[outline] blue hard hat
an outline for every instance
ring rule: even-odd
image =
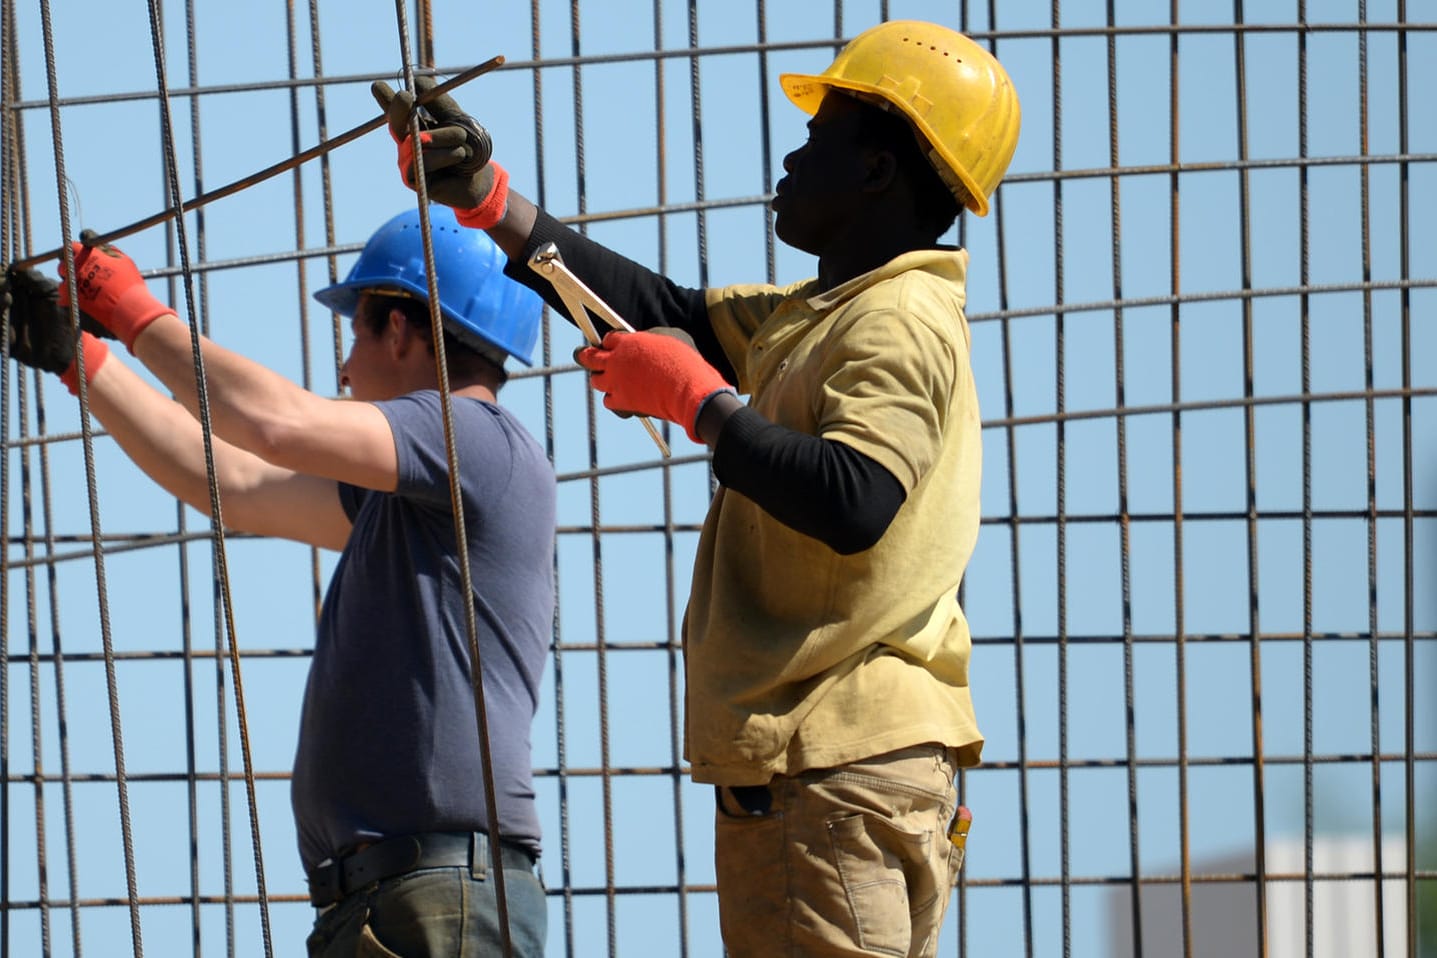
[[[440,307],[447,329],[464,343],[487,354],[497,349],[530,366],[538,334],[543,302],[537,294],[504,275],[507,256],[483,231],[460,226],[449,206],[433,205],[429,214]],[[315,300],[343,316],[354,317],[361,292],[398,290],[427,301],[429,295],[418,209],[409,209],[392,218],[372,235],[344,281],[314,292]]]

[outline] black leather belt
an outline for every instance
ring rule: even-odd
[[[488,837],[484,832],[437,832],[389,838],[368,846],[359,851],[315,868],[308,874],[309,896],[314,907],[323,908],[340,900],[352,892],[367,885],[421,869],[448,867],[474,867],[481,876],[491,864]],[[537,859],[526,847],[501,841],[500,859],[504,868],[532,870]]]

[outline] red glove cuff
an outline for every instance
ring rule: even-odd
[[[478,206],[465,210],[456,210],[456,220],[462,225],[472,228],[487,230],[502,221],[507,212],[508,202],[508,175],[506,170],[496,162],[491,160],[488,165],[493,171],[493,185],[487,197]]]
[[[169,307],[154,297],[143,284],[126,289],[117,299],[107,325],[132,354],[135,339],[156,319],[173,312]]]
[[[81,344],[87,385],[91,382],[109,356],[109,348],[104,342],[88,333],[81,331]],[[79,362],[77,357],[59,377],[72,395],[78,395],[79,391]]]

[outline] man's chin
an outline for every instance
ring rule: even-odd
[[[777,212],[774,223],[774,233],[777,239],[787,245],[799,251],[813,255],[817,255],[814,249],[815,244],[807,242],[800,237],[793,235],[791,230],[786,227],[785,220],[782,214]]]

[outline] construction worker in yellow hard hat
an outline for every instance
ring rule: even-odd
[[[716,870],[723,941],[731,956],[934,955],[969,817],[956,801],[955,770],[978,763],[982,744],[968,688],[969,630],[956,595],[979,528],[980,424],[965,314],[967,252],[938,243],[963,207],[983,216],[1016,146],[1020,113],[1013,85],[998,61],[969,38],[933,23],[884,22],[854,38],[820,76],[783,75],[782,89],[811,116],[806,143],[786,156],[772,202],[778,238],[817,257],[816,278],[785,284],[686,289],[572,231],[508,187],[507,173],[489,159],[488,135],[447,96],[428,102],[421,145],[429,197],[456,208],[459,222],[487,231],[509,257],[508,274],[538,290],[561,313],[564,303],[528,263],[552,242],[568,268],[640,332],[615,332],[576,355],[611,410],[663,417],[709,448],[719,482],[699,543],[685,625],[687,758],[695,781],[716,785]],[[377,83],[374,90],[399,144],[401,174],[413,184],[415,144],[408,134],[415,95]],[[653,333],[665,327],[684,331],[686,339]]]
[[[916,21],[892,21],[870,29],[846,46],[822,75],[783,74],[780,82],[791,101],[809,114],[816,114],[828,90],[841,90],[886,109],[899,111],[913,126],[917,140],[934,169],[959,202],[982,217],[989,211],[989,197],[1004,176],[1017,144],[1020,121],[1019,99],[1005,70],[988,51],[964,35],[934,24]]]

